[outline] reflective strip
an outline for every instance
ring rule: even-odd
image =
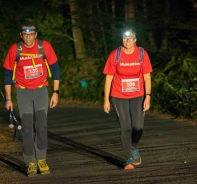
[[[51,71],[48,64],[47,60],[46,59],[44,60],[47,68],[49,77],[51,77],[52,76]]]
[[[33,66],[36,67],[34,57],[38,55],[42,57],[42,54],[30,54],[24,53],[20,53],[20,56],[30,56],[31,57]]]
[[[21,85],[18,86],[22,89],[25,89],[25,87]],[[41,88],[45,85],[41,84],[43,85],[40,85],[36,88]],[[45,81],[43,83],[47,81],[45,78]]]
[[[20,56],[30,56],[32,59],[32,63],[35,68],[36,64],[35,66],[34,56],[38,55],[42,57],[44,55],[40,54],[30,54],[24,53],[20,53]],[[44,61],[46,65],[48,72],[49,77],[53,76],[52,75],[50,69],[50,68],[46,59],[44,59]]]
[[[15,76],[16,70],[17,62],[15,62],[13,72],[12,80],[14,81],[15,80]]]
[[[22,89],[25,89],[25,87],[21,85],[18,86]]]
[[[18,88],[25,89],[25,87],[21,85],[18,86],[20,87]],[[42,85],[41,85],[36,88],[42,88],[44,86]]]

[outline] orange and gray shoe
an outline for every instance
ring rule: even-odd
[[[127,170],[135,169],[134,168],[133,163],[133,159],[131,158],[129,158],[126,162],[124,169]]]

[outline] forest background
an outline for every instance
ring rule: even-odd
[[[20,40],[19,34],[20,30],[20,25],[23,20],[28,20],[36,23],[38,30],[38,38],[49,40],[56,51],[61,71],[60,100],[89,102],[98,104],[103,102],[103,90],[105,77],[103,73],[103,69],[108,55],[111,51],[122,44],[122,34],[127,28],[131,28],[135,30],[137,34],[137,44],[145,49],[149,54],[153,66],[152,79],[152,87],[151,110],[154,111],[170,114],[174,116],[188,118],[195,121],[197,120],[197,58],[197,0],[25,0],[12,0],[6,1],[0,0],[0,56],[2,65],[7,52],[11,44]],[[0,86],[3,91],[3,67],[0,68],[1,75]]]

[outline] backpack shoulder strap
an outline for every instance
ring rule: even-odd
[[[120,58],[121,53],[121,49],[122,47],[121,46],[117,48],[116,51],[115,64],[115,66],[118,62]],[[144,58],[144,48],[140,47],[139,48],[139,62],[142,63]]]
[[[22,41],[18,41],[20,42],[17,42],[17,47],[16,60],[18,62],[20,58],[20,53],[22,53]]]
[[[121,48],[123,47],[119,46],[116,50],[115,64],[115,66],[118,62],[120,58],[121,52]]]
[[[140,47],[139,48],[139,62],[142,63],[144,58],[144,48]]]
[[[42,53],[42,58],[46,65],[48,72],[49,77],[52,77],[51,71],[48,63],[46,59],[46,57],[43,46],[43,40],[38,39],[38,48],[41,55]]]
[[[46,58],[46,56],[44,52],[43,45],[43,40],[39,39],[38,40],[38,48],[41,55],[42,53],[42,59],[45,60]]]

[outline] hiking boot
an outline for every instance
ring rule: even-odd
[[[33,176],[37,175],[37,164],[32,162],[30,163],[29,164],[27,171],[27,176],[30,177],[28,176]]]
[[[49,174],[50,172],[50,170],[47,164],[45,159],[41,160],[38,160],[37,165],[38,163],[38,170],[39,170],[41,174]]]
[[[133,163],[133,159],[131,158],[130,158],[126,161],[126,164],[124,168],[125,170],[129,170],[134,169]]]
[[[140,165],[142,161],[140,155],[139,154],[139,150],[137,148],[133,148],[132,146],[131,151],[131,152],[133,160],[133,165],[138,166],[136,165]]]

